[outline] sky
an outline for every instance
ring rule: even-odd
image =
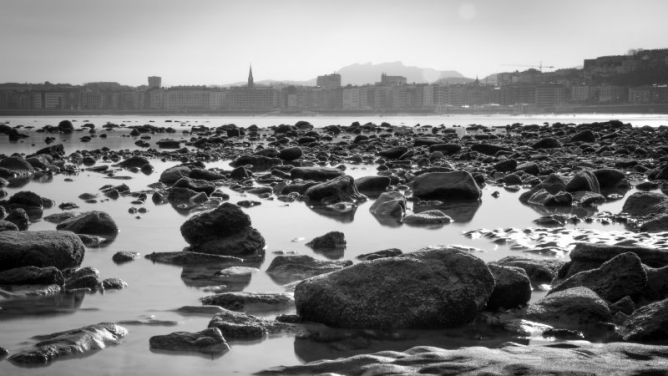
[[[97,81],[114,81],[127,85],[145,84],[148,75],[162,76],[164,86],[195,84],[215,85],[245,81],[250,63],[256,80],[307,80],[354,63],[375,63],[400,61],[407,65],[457,71],[469,77],[483,76],[502,71],[512,71],[540,64],[562,68],[581,66],[584,58],[627,53],[632,48],[668,48],[668,1],[664,0],[404,0],[242,0],[0,0],[0,82],[43,82],[80,84]]]

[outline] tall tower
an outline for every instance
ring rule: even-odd
[[[254,87],[254,81],[252,71],[252,66],[249,66],[248,84],[247,86],[250,88]]]

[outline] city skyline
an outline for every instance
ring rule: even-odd
[[[659,1],[602,1],[546,3],[523,0],[508,2],[472,1],[418,2],[380,1],[326,3],[322,2],[200,1],[194,6],[171,1],[113,2],[68,0],[53,2],[38,0],[17,1],[0,0],[0,44],[4,47],[0,82],[66,82],[76,84],[99,81],[114,81],[127,85],[143,84],[147,73],[164,77],[166,86],[193,84],[216,85],[236,83],[247,74],[248,65],[253,63],[256,83],[267,79],[303,81],[354,63],[401,61],[406,65],[457,71],[468,77],[483,77],[496,72],[520,70],[541,64],[564,68],[580,66],[583,57],[620,54],[631,48],[661,48],[668,26],[660,19],[668,10],[668,3]]]

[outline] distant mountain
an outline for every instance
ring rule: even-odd
[[[444,80],[448,83],[463,83],[473,81],[456,71],[441,71],[431,68],[425,68],[405,65],[401,62],[387,62],[376,64],[371,63],[359,64],[359,63],[346,66],[337,71],[342,77],[342,84],[346,85],[350,84],[355,85],[373,84],[380,81],[381,74],[385,73],[389,75],[397,75],[406,77],[408,83],[431,83]]]

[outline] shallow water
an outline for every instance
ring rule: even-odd
[[[139,319],[148,317],[179,322],[177,326],[127,326],[130,333],[119,346],[113,346],[86,358],[57,361],[45,368],[19,368],[6,361],[0,361],[0,375],[26,374],[51,375],[96,374],[120,375],[129,374],[155,375],[217,372],[223,374],[248,374],[273,366],[389,349],[402,350],[417,344],[450,347],[478,345],[495,345],[510,338],[480,338],[470,333],[455,333],[443,331],[415,332],[414,338],[401,341],[372,341],[363,345],[343,348],[282,336],[251,342],[231,342],[231,351],[216,359],[201,356],[154,353],[149,350],[148,340],[151,336],[176,331],[199,331],[207,327],[210,316],[184,316],[171,311],[181,306],[201,304],[198,299],[211,293],[187,284],[181,277],[182,267],[154,263],[142,257],[152,252],[179,251],[187,245],[178,229],[188,216],[180,214],[169,205],[154,205],[149,198],[143,206],[149,211],[145,214],[129,214],[132,197],[121,197],[117,200],[101,199],[97,204],[89,204],[77,198],[82,193],[96,193],[102,185],[126,183],[132,191],[148,189],[147,185],[156,182],[161,171],[178,163],[153,160],[155,171],[152,175],[122,171],[118,175],[132,176],[131,180],[113,180],[99,173],[83,172],[67,183],[65,175],[56,175],[51,182],[30,181],[25,186],[7,189],[9,195],[21,190],[29,190],[56,201],[54,208],[45,210],[44,216],[62,211],[56,206],[63,202],[75,202],[81,207],[75,211],[101,210],[111,214],[121,231],[118,236],[108,247],[88,249],[82,266],[93,266],[100,270],[102,278],[117,277],[126,281],[130,287],[120,291],[84,295],[82,301],[58,313],[39,314],[34,307],[20,316],[0,318],[0,344],[12,353],[28,345],[32,336],[75,328],[99,322]],[[285,288],[274,283],[265,272],[276,251],[291,251],[324,259],[328,256],[315,253],[304,244],[314,237],[335,230],[344,232],[347,243],[345,254],[333,256],[353,260],[360,254],[388,248],[398,248],[407,253],[427,246],[455,244],[478,248],[475,255],[486,261],[493,261],[509,255],[544,256],[511,249],[511,244],[495,244],[487,239],[464,236],[468,230],[536,227],[532,222],[543,214],[519,203],[519,192],[509,192],[500,187],[486,186],[481,205],[466,208],[455,217],[455,223],[432,229],[405,226],[389,227],[378,222],[369,212],[372,199],[359,206],[352,221],[343,221],[316,213],[301,202],[287,203],[276,200],[260,200],[256,196],[240,194],[225,187],[220,189],[231,196],[230,203],[245,199],[261,201],[262,205],[243,210],[251,216],[252,223],[266,239],[267,257],[244,290],[255,292],[283,292]],[[65,136],[67,154],[80,148],[93,149],[106,146],[112,149],[132,148],[134,140],[120,130],[106,140],[95,138],[89,144],[77,142],[82,133]],[[599,222],[568,225],[569,229],[594,229],[604,234],[625,229],[620,224],[604,225]],[[23,151],[44,147],[40,134],[35,146],[7,143],[6,136],[0,136],[0,152],[7,154],[15,147]],[[114,253],[122,250],[139,251],[142,258],[118,266],[110,260]],[[349,165],[346,173],[355,177],[377,174],[374,166]],[[234,122],[242,126],[257,119],[209,119],[211,126]],[[623,199],[599,206],[599,211],[620,212]],[[87,117],[98,126],[107,121],[131,123],[118,117]],[[31,225],[30,230],[56,229],[54,224],[43,221]],[[229,169],[228,161],[206,164]],[[331,119],[309,119],[313,124],[330,123]],[[40,118],[36,122],[55,124],[59,121]],[[294,121],[294,119],[272,119],[273,123]],[[531,122],[553,121],[553,118],[537,118]],[[493,191],[501,191],[500,198],[492,198]],[[23,118],[22,124],[31,124],[30,118]],[[144,124],[147,119],[139,118],[136,124]],[[482,123],[472,118],[465,123]],[[511,120],[494,120],[502,125]],[[542,295],[535,292],[533,300]],[[182,137],[178,133],[167,137]],[[528,342],[540,339],[523,339]]]

